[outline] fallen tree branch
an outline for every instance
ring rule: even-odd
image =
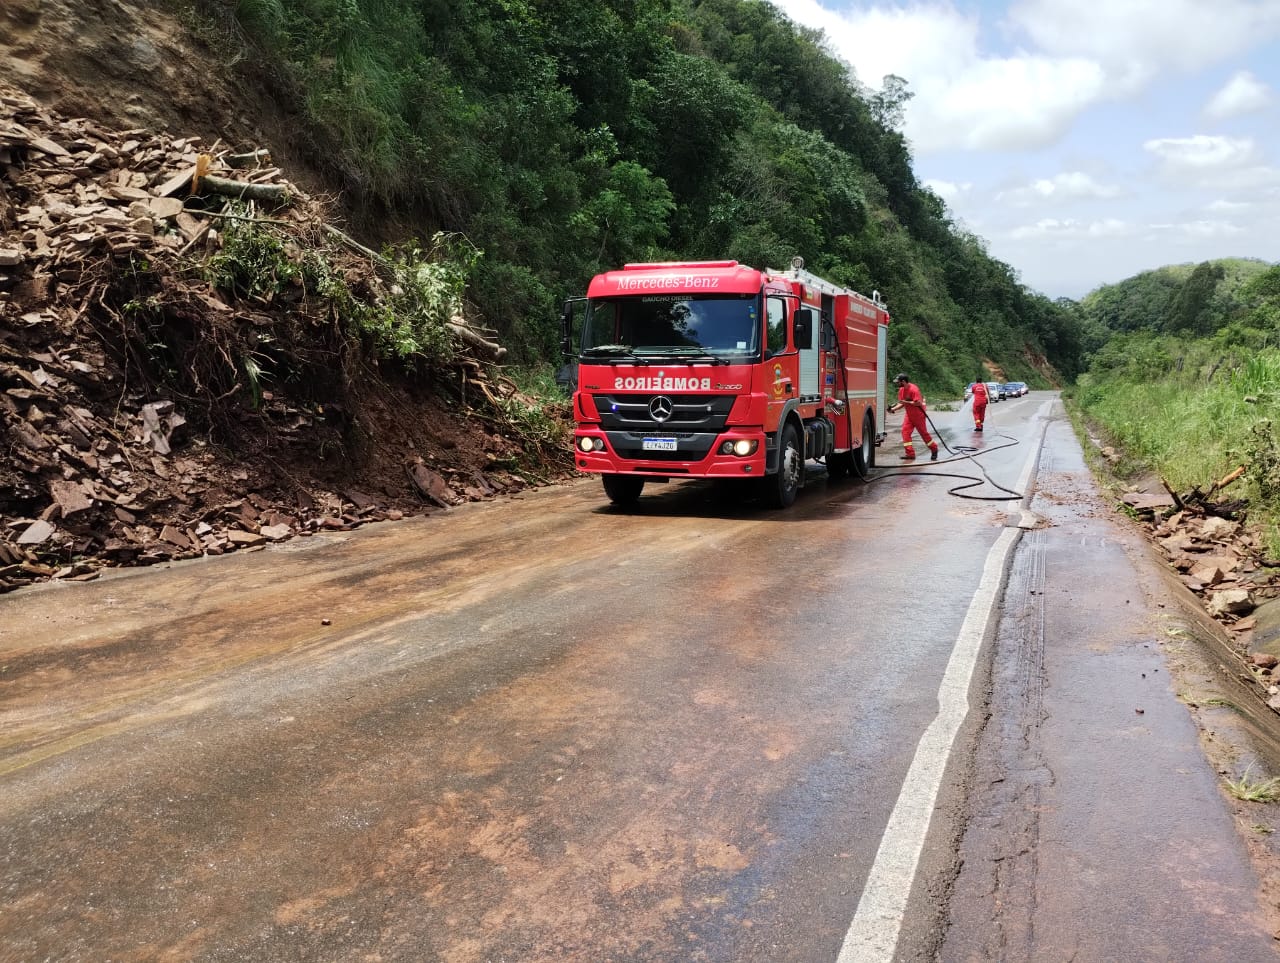
[[[394,265],[384,257],[371,249],[363,245],[339,229],[329,224],[323,224],[324,229],[338,238],[355,250],[365,255],[394,274]]]
[[[1168,484],[1162,476],[1160,482],[1172,499],[1178,511],[1183,511],[1185,507],[1181,498]]]
[[[485,352],[488,356],[496,361],[501,361],[507,353],[507,349],[495,343],[488,341],[467,327],[453,322],[449,322],[445,325],[461,340],[470,346]]]
[[[187,211],[201,217],[219,218],[251,222],[258,224],[268,224],[286,227],[297,227],[295,222],[277,219],[266,218],[254,215],[244,215],[228,212],[203,211],[195,208],[186,208]]]
[[[223,162],[233,168],[255,168],[261,166],[270,159],[270,151],[266,149],[261,149],[243,154],[232,154],[222,157]]]
[[[1214,483],[1210,490],[1210,493],[1217,491],[1227,486],[1245,474],[1246,470],[1246,466],[1242,465],[1237,468],[1221,479]]]
[[[195,192],[206,191],[243,200],[252,200],[279,205],[290,203],[290,197],[287,187],[281,184],[262,184],[245,182],[206,174],[198,178]]]

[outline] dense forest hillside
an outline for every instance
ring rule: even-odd
[[[1073,387],[1072,397],[1123,453],[1118,467],[1125,475],[1155,472],[1174,488],[1212,490],[1221,478],[1238,478],[1226,516],[1249,523],[1266,540],[1272,561],[1280,557],[1280,442],[1274,421],[1280,402],[1280,266],[1248,259],[1225,259],[1153,270],[1091,292],[1078,306],[1086,336],[1088,364]]]
[[[1162,267],[1092,291],[1079,304],[1089,350],[1100,348],[1114,334],[1147,333],[1192,337],[1223,336],[1232,341],[1266,343],[1269,334],[1273,344],[1280,317],[1275,298],[1280,291],[1280,268],[1259,260],[1234,258]]]
[[[942,201],[915,180],[909,146],[896,128],[910,91],[896,78],[874,93],[826,50],[819,36],[798,28],[760,0],[457,0],[242,0],[233,4],[203,0],[197,8],[244,84],[266,80],[272,100],[297,116],[310,160],[337,185],[363,233],[386,241],[443,231],[464,235],[481,253],[470,278],[472,307],[523,362],[553,360],[557,347],[558,302],[582,291],[591,274],[630,260],[733,258],[758,267],[784,267],[798,253],[813,272],[862,291],[880,290],[895,314],[891,358],[928,386],[955,389],[992,364],[1010,377],[1041,383],[1077,372],[1083,347],[1074,312],[1022,286],[1012,268],[988,256],[982,241],[953,224]]]

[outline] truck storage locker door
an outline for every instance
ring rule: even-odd
[[[821,391],[821,374],[820,370],[821,350],[825,328],[824,318],[829,317],[831,297],[824,295],[822,299],[823,305],[821,311],[814,310],[815,324],[811,348],[799,351],[799,371],[800,383],[799,390],[801,396],[818,396]]]
[[[887,349],[888,331],[887,326],[877,323],[877,334],[878,338],[877,349],[876,397],[878,422],[877,431],[881,434],[885,434],[884,423],[886,408],[885,399],[887,376],[886,368],[887,362]],[[896,393],[893,400],[896,401]]]

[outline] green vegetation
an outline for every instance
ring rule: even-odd
[[[857,78],[827,51],[822,34],[796,26],[762,0],[234,0],[193,0],[230,46],[233,60],[297,119],[298,144],[333,181],[363,238],[386,245],[396,273],[395,296],[371,307],[344,294],[340,280],[301,263],[292,275],[267,238],[246,238],[215,271],[221,285],[255,297],[283,296],[300,286],[329,298],[350,330],[385,356],[428,366],[450,360],[444,326],[466,300],[466,315],[496,330],[514,365],[544,367],[558,362],[560,300],[581,293],[591,275],[629,261],[733,258],[760,268],[783,267],[799,254],[813,272],[866,293],[879,290],[891,308],[890,361],[936,397],[955,397],[992,362],[1010,378],[1037,386],[1072,383],[1082,411],[1123,448],[1128,469],[1157,471],[1176,488],[1205,487],[1242,463],[1248,469],[1230,495],[1249,498],[1249,515],[1280,549],[1280,459],[1272,423],[1280,375],[1280,268],[1242,258],[1166,267],[1099,289],[1079,302],[1053,301],[1023,286],[1012,268],[990,256],[984,241],[953,222],[943,200],[916,181],[909,146],[899,129],[911,91],[902,78]],[[421,249],[396,234],[410,224],[434,243]],[[263,364],[250,382],[271,376]]]
[[[461,315],[468,276],[481,254],[463,238],[438,232],[426,248],[414,240],[388,249],[378,262],[390,281],[383,292],[356,295],[321,248],[303,248],[276,222],[244,216],[228,219],[220,250],[208,259],[203,270],[211,284],[231,296],[269,303],[281,297],[313,301],[320,298],[350,336],[367,339],[375,356],[434,366],[449,364],[455,354],[448,324]],[[251,357],[241,364],[256,399],[263,368]]]
[[[1238,780],[1224,779],[1228,791],[1235,797],[1243,801],[1270,803],[1280,800],[1280,776],[1267,779],[1255,779],[1252,775],[1253,768],[1251,764]]]
[[[225,4],[196,0],[235,45],[240,69],[271,79],[272,95],[300,118],[301,142],[331,176],[365,236],[393,242],[391,223],[422,225],[422,233],[464,236],[484,255],[467,267],[469,312],[496,330],[518,364],[554,361],[558,350],[558,305],[601,270],[636,260],[734,258],[757,267],[785,267],[797,253],[814,272],[867,293],[878,289],[891,306],[891,365],[908,370],[928,392],[957,395],[990,359],[1016,379],[1039,385],[1080,371],[1085,343],[1076,311],[1026,289],[1009,266],[990,258],[982,241],[954,225],[941,199],[916,181],[908,145],[897,128],[911,91],[899,77],[872,92],[826,51],[821,35],[797,27],[761,0],[350,0],[237,0],[229,23]]]
[[[1073,392],[1082,409],[1125,453],[1128,472],[1157,471],[1175,490],[1204,489],[1241,464],[1247,470],[1231,490],[1232,497],[1247,497],[1251,521],[1268,540],[1269,554],[1280,554],[1280,455],[1273,418],[1280,402],[1280,268],[1249,261],[1219,261],[1146,273],[1090,294],[1080,305],[1096,347]]]

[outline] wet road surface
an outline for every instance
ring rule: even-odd
[[[1018,504],[946,497],[954,479],[892,475],[872,484],[815,482],[788,512],[773,512],[699,483],[651,486],[630,515],[609,509],[593,479],[521,497],[231,556],[20,592],[0,602],[0,960],[824,961],[839,957],[922,735],[938,715],[939,689],[989,554]],[[950,772],[898,950],[902,958],[930,958],[943,939],[947,893],[962,825],[961,774]],[[991,449],[981,462],[999,484],[1014,488],[1040,447],[1034,394],[1006,436],[965,432],[965,413],[933,415],[947,441]],[[974,473],[963,462],[911,469]],[[880,465],[896,464],[893,431]]]

